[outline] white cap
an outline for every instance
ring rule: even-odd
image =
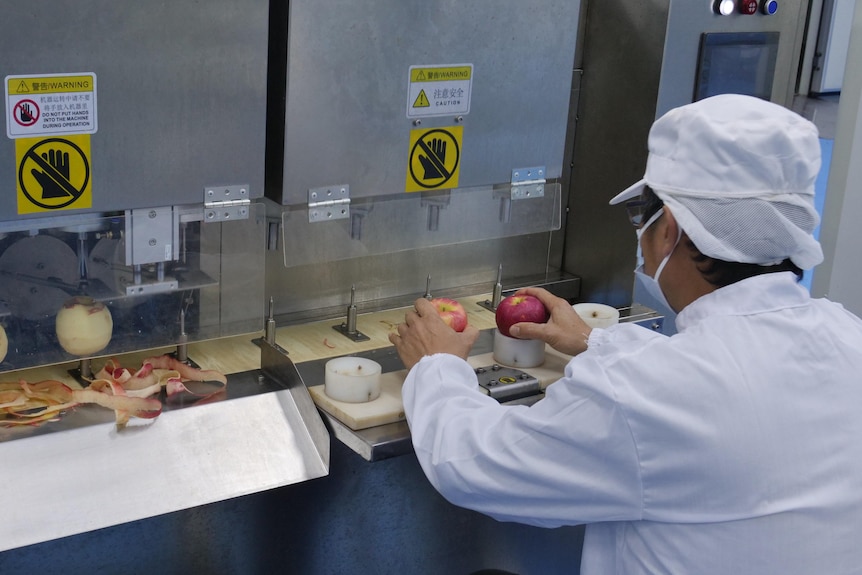
[[[814,205],[814,186],[821,164],[818,132],[814,124],[781,106],[750,96],[727,94],[708,98],[669,111],[653,124],[648,137],[649,154],[644,178],[613,198],[611,205],[639,196],[648,185],[670,209],[679,224],[702,254],[724,261],[772,265],[789,258],[802,269],[809,269],[824,260],[821,247],[812,234],[820,219]]]

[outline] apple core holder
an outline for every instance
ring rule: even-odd
[[[572,306],[581,318],[592,328],[606,328],[619,322],[620,314],[619,310],[611,306],[597,303],[579,303]]]
[[[519,368],[525,368],[536,367],[545,362],[545,344],[542,340],[519,339],[503,335],[498,328],[494,332],[493,354],[494,360],[502,365]]]
[[[372,360],[366,358],[350,356],[346,356],[329,360],[325,366],[324,393],[333,400],[349,403],[360,403],[373,401],[378,398],[381,392],[381,378],[382,368],[380,364]]]

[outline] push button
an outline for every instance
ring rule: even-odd
[[[724,16],[732,14],[734,10],[735,5],[734,0],[714,0],[713,7],[713,11],[717,14]]]
[[[778,10],[778,0],[761,0],[761,4],[760,9],[763,14],[768,15],[774,15]]]
[[[758,9],[758,4],[757,0],[739,0],[738,5],[738,11],[742,14],[751,15],[756,13]]]

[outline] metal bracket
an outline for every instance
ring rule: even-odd
[[[151,295],[178,291],[178,280],[165,280],[167,281],[154,282],[143,284],[130,284],[126,286],[126,295],[128,296]]]
[[[527,373],[517,369],[494,364],[490,366],[476,368],[475,371],[480,387],[484,388],[491,397],[502,403],[526,397],[541,394],[539,380]]]
[[[309,223],[349,218],[350,214],[350,197],[348,184],[315,188],[308,189],[308,211]]]
[[[220,222],[231,220],[237,220],[248,219],[250,210],[249,185],[241,185],[215,186],[208,186],[204,188],[204,216],[203,221],[207,223]]]
[[[515,200],[544,197],[544,188],[546,181],[545,175],[546,171],[545,166],[535,166],[537,167],[517,168],[512,170],[511,183],[511,199]]]
[[[333,329],[355,342],[369,341],[370,337],[355,329],[351,331],[346,322],[341,324],[332,326]]]

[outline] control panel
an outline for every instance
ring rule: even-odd
[[[723,16],[728,16],[736,13],[746,15],[753,15],[759,13],[763,15],[773,15],[777,13],[779,5],[779,0],[712,0],[712,11],[716,14]]]

